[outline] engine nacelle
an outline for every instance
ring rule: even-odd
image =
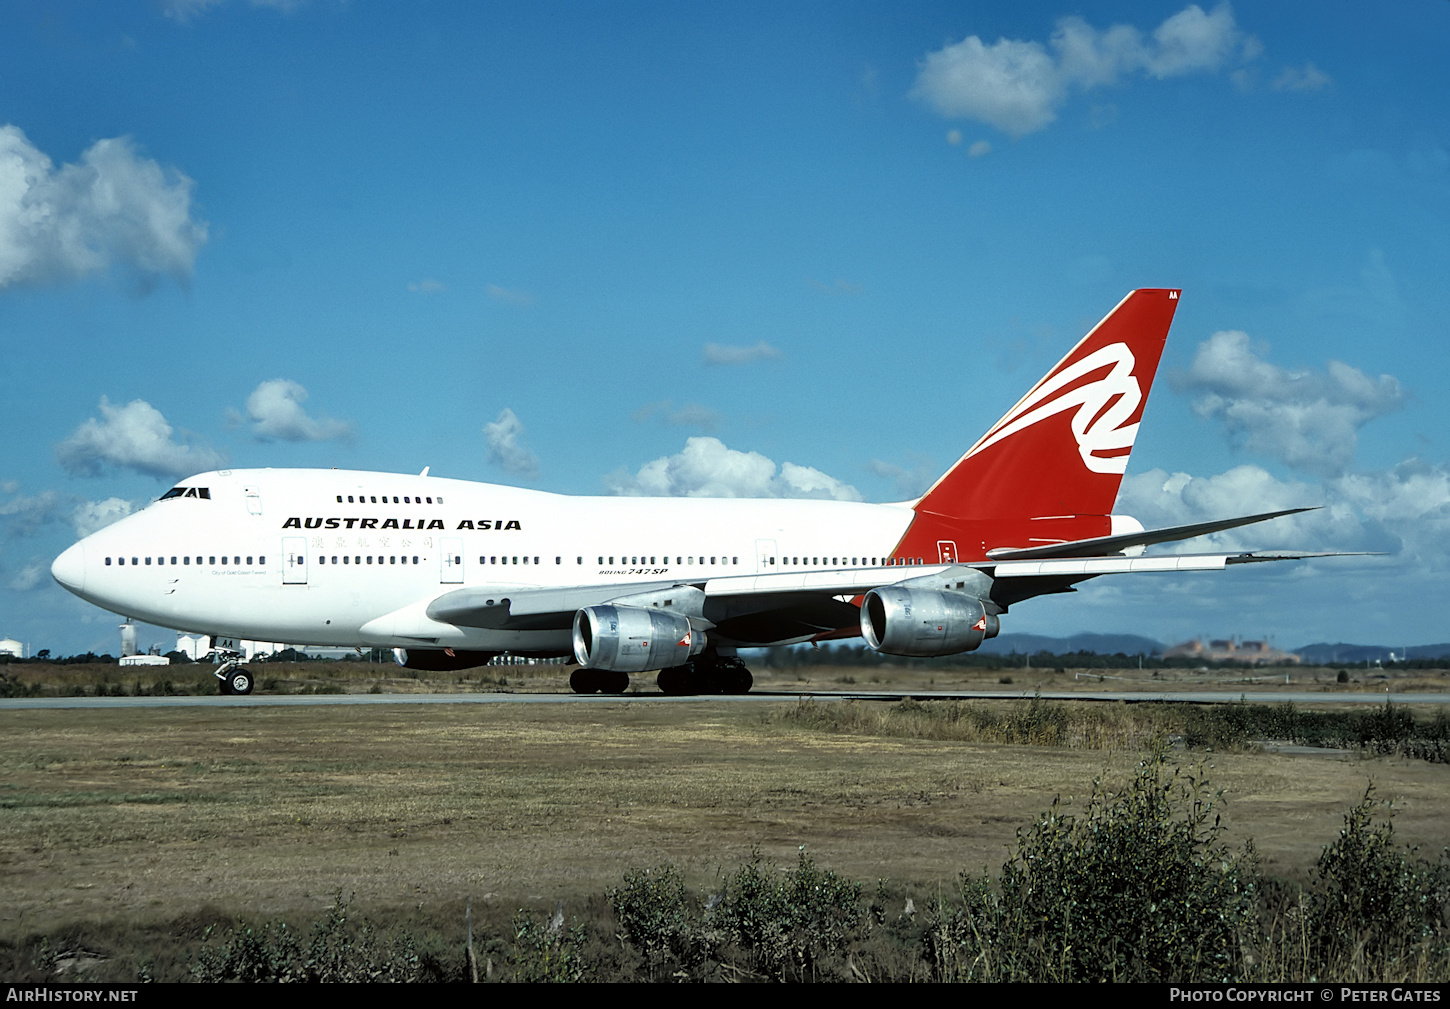
[[[963,593],[909,588],[894,584],[867,592],[860,610],[862,635],[874,650],[887,654],[916,657],[934,657],[972,651],[979,647],[983,640],[996,636],[1000,627],[997,615],[987,612],[981,599]]]
[[[456,671],[485,665],[500,653],[492,652],[461,650],[420,649],[393,648],[393,655],[396,663],[402,667],[427,671]]]
[[[574,655],[579,664],[588,668],[630,672],[669,668],[682,665],[705,648],[705,632],[692,628],[688,618],[677,613],[638,607],[605,604],[583,608],[576,613],[573,625]]]

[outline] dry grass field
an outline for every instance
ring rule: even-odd
[[[635,869],[673,862],[692,887],[707,888],[757,851],[780,866],[791,865],[803,844],[819,865],[871,886],[882,877],[918,902],[954,885],[960,871],[996,870],[1010,854],[1018,832],[1059,795],[1081,806],[1097,779],[1127,781],[1154,727],[1148,709],[1120,704],[1063,704],[1083,726],[1064,745],[1038,746],[916,734],[879,715],[889,704],[867,701],[805,709],[785,697],[763,702],[520,704],[338,707],[27,710],[0,711],[0,942],[17,946],[39,935],[81,935],[211,913],[257,920],[278,915],[315,916],[345,893],[363,913],[455,917],[467,897],[485,914],[582,906]],[[1199,765],[1226,797],[1227,842],[1256,841],[1266,875],[1302,879],[1372,781],[1377,797],[1394,801],[1396,838],[1435,853],[1450,842],[1450,765],[1391,757],[1179,750],[1170,759],[1186,769]],[[353,670],[283,669],[274,690],[549,690],[563,686],[558,667],[492,671],[418,681]],[[978,671],[912,673],[925,682],[905,689],[983,687],[998,679]],[[173,690],[211,691],[203,670],[172,671]],[[811,670],[810,685],[827,688],[861,671]],[[1009,715],[1030,702],[976,702]],[[767,688],[801,682],[792,674],[762,677]],[[58,693],[106,681],[78,676]],[[1437,674],[1396,688],[1442,686]],[[1059,686],[1072,676],[1044,671]]]

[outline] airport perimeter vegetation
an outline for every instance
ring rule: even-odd
[[[891,668],[755,664],[758,689],[783,691],[779,702],[736,706],[710,697],[674,704],[509,705],[37,710],[0,712],[0,857],[8,891],[0,915],[0,975],[11,981],[264,976],[429,979],[804,979],[1087,978],[1093,965],[1039,955],[1054,939],[1022,931],[1036,910],[1002,896],[1033,891],[1012,874],[1024,842],[1078,855],[1052,863],[1080,884],[1123,867],[1092,866],[1071,824],[1115,824],[1141,876],[1145,858],[1207,860],[1220,867],[1188,898],[1221,900],[1236,934],[1200,935],[1164,918],[1154,939],[1121,936],[1101,893],[1071,941],[1124,949],[1098,961],[1118,977],[1237,978],[1450,979],[1444,914],[1450,882],[1440,851],[1450,838],[1446,716],[1394,702],[1395,697],[1447,688],[1444,663],[1258,669],[1228,666],[1085,668],[1068,656],[1032,656],[1031,665],[909,664]],[[558,665],[493,666],[453,673],[418,673],[375,662],[259,664],[261,692],[564,692],[568,669]],[[209,666],[121,667],[111,664],[14,662],[0,668],[0,693],[102,696],[215,692]],[[1242,703],[1222,706],[1014,701],[805,702],[785,693],[873,686],[918,696],[1010,681],[1023,690],[1095,690],[1107,685],[1242,691]],[[1255,691],[1291,685],[1323,691],[1325,705],[1254,705]],[[1336,711],[1336,690],[1387,690],[1389,706]],[[1328,925],[1335,902],[1353,901],[1358,925]],[[1332,879],[1378,872],[1376,886],[1351,893]],[[1190,777],[1201,784],[1186,803],[1144,801],[1177,796]],[[466,917],[474,924],[474,960],[465,955]],[[1140,768],[1157,749],[1156,786]],[[1195,967],[1167,950],[1197,949]]]

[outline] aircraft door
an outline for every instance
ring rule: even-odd
[[[769,574],[778,570],[777,559],[777,545],[775,540],[756,540],[757,574]]]
[[[441,551],[440,562],[440,583],[461,583],[464,579],[463,555],[462,538],[440,538]]]
[[[307,563],[307,546],[305,537],[284,537],[282,550],[284,563],[283,576],[283,584],[308,584]]]

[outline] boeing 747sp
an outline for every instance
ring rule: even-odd
[[[577,659],[570,685],[579,692],[623,693],[632,674],[658,670],[657,684],[666,693],[745,692],[753,683],[737,649],[859,636],[878,652],[904,656],[940,656],[971,651],[998,633],[1000,617],[1018,603],[1104,574],[1217,570],[1233,564],[1311,556],[1277,553],[1145,555],[1145,547],[1275,518],[1284,511],[1155,530],[1112,511],[1178,300],[1178,290],[1133,291],[917,500],[890,504],[797,500],[585,498],[427,476],[329,470],[220,470],[188,478],[151,505],[75,543],[52,564],[53,575],[71,593],[116,613],[175,629],[225,637],[325,646],[392,647],[403,664],[424,669],[467,668],[500,653]],[[253,683],[245,667],[231,666],[221,689],[246,693]]]

